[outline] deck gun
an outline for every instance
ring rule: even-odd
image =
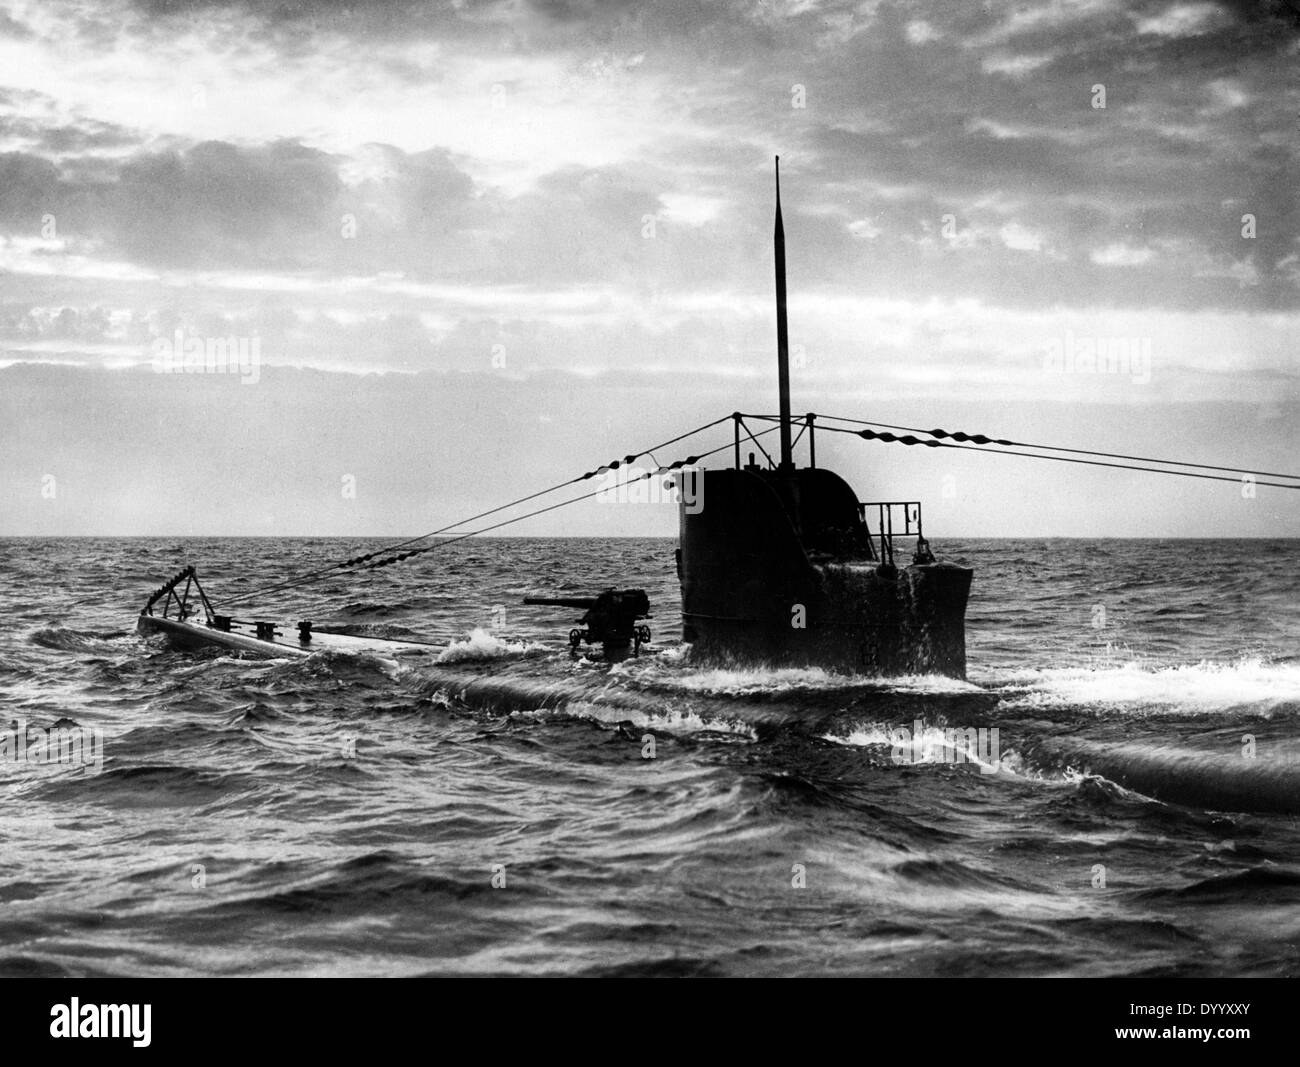
[[[584,610],[585,614],[577,620],[580,626],[569,630],[570,647],[576,652],[582,643],[593,644],[600,643],[606,660],[623,658],[631,645],[633,655],[639,655],[640,646],[651,641],[650,628],[639,621],[650,617],[648,597],[644,590],[609,588],[595,597],[526,597],[523,604],[565,607]]]

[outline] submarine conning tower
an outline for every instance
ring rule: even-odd
[[[779,458],[769,457],[738,411],[733,416],[735,431],[734,467],[679,473],[680,536],[677,563],[682,595],[683,637],[694,661],[727,665],[818,666],[832,671],[877,676],[933,673],[965,678],[964,616],[973,570],[935,559],[923,534],[920,501],[860,502],[851,486],[837,474],[815,465],[815,414],[802,417],[800,439],[807,434],[809,465],[796,468],[790,401],[784,234],[780,202],[778,159],[774,236],[780,440]],[[750,436],[768,463],[741,462],[742,432]],[[916,538],[912,558],[901,566],[895,561],[895,541]]]

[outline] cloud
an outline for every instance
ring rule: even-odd
[[[1223,21],[1224,12],[1217,4],[1209,3],[1172,4],[1157,15],[1137,18],[1136,25],[1139,33],[1178,38],[1197,35],[1206,32],[1216,24]]]
[[[1095,250],[1089,256],[1091,262],[1104,267],[1135,267],[1149,262],[1156,254],[1154,250],[1149,248],[1134,248],[1121,244],[1113,244],[1104,248]]]
[[[6,272],[0,358],[124,368],[145,358],[151,340],[179,327],[200,336],[257,335],[271,364],[362,373],[496,374],[525,394],[553,374],[638,384],[646,410],[695,389],[734,409],[728,389],[767,395],[771,337],[771,156],[782,154],[792,330],[810,360],[800,379],[809,396],[856,400],[867,386],[893,403],[949,403],[954,389],[984,405],[1066,394],[1079,409],[1120,399],[1164,412],[1152,422],[1174,427],[1179,403],[1220,402],[1228,384],[1250,398],[1294,389],[1277,338],[1300,308],[1300,233],[1290,72],[1297,22],[1280,3],[1077,2],[950,4],[934,0],[646,4],[627,2],[299,3],[294,0],[109,0],[97,6],[51,0],[0,24],[0,269]],[[1057,319],[1090,336],[1150,337],[1180,354],[1139,394],[1110,380],[1051,383],[1025,369],[1027,338],[1061,334]],[[1095,84],[1106,85],[1106,108],[1092,106]],[[1232,330],[1207,329],[1205,315],[1221,316]]]
[[[923,19],[917,19],[908,23],[906,27],[906,34],[909,41],[914,44],[921,45],[940,39],[942,35],[928,22]]]
[[[1012,222],[1004,225],[999,232],[999,236],[1006,247],[1015,250],[1037,252],[1042,250],[1044,243],[1043,236],[1017,223]]]

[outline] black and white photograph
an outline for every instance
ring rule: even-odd
[[[0,0],[0,976],[35,981],[51,1010],[28,1020],[43,1041],[148,1046],[164,1010],[105,1001],[94,979],[574,978],[1144,979],[1162,991],[1095,1019],[1106,1045],[1252,1043],[1251,983],[1233,996],[1180,992],[1180,981],[1300,977],[1300,3],[1282,0]]]

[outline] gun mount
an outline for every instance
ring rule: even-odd
[[[527,597],[523,604],[574,608],[585,612],[577,621],[581,625],[569,631],[570,647],[576,652],[581,644],[601,644],[605,658],[611,660],[625,657],[630,645],[633,655],[639,655],[640,646],[649,642],[651,637],[650,628],[639,621],[650,617],[648,596],[643,589],[620,590],[611,588],[594,597]]]

